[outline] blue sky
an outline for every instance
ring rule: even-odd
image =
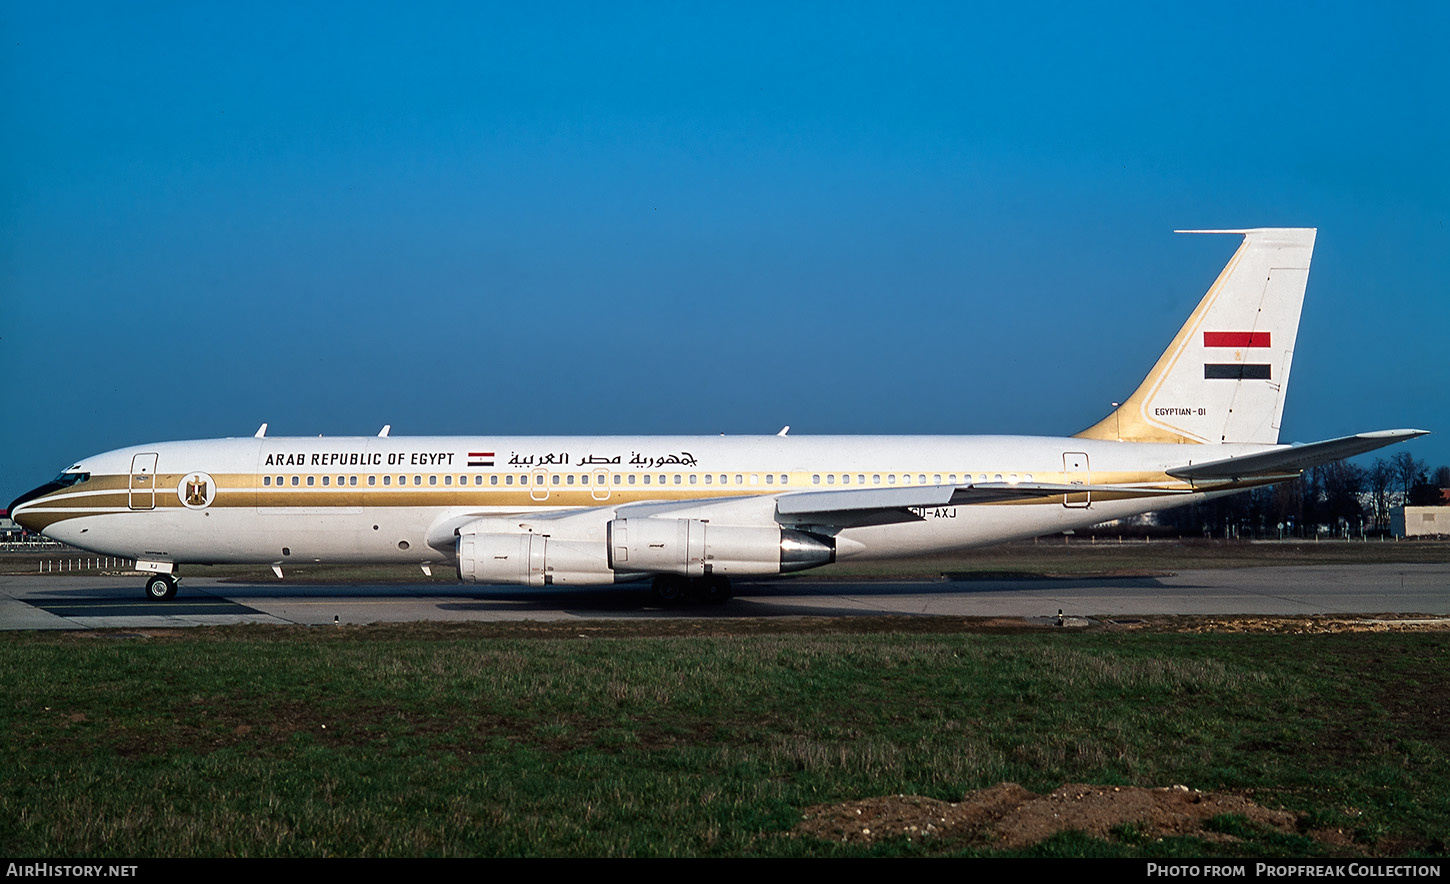
[[[1173,228],[1315,226],[1320,228],[1284,423],[1285,442],[1402,426],[1438,431],[1404,449],[1434,466],[1449,463],[1450,205],[1447,4],[1051,4],[1019,11],[969,4],[2,3],[0,152],[0,355],[6,367],[0,499],[9,500],[83,455],[146,441],[250,434],[265,420],[274,435],[422,434],[775,433],[1072,433],[1094,422],[1134,388],[1238,243],[1234,237],[1175,237]]]

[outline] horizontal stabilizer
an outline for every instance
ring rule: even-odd
[[[1172,468],[1166,471],[1169,475],[1185,480],[1226,479],[1240,479],[1263,475],[1294,473],[1312,467],[1375,450],[1385,446],[1426,434],[1430,431],[1415,429],[1399,429],[1358,434],[1319,442],[1289,446],[1265,452],[1209,461]]]

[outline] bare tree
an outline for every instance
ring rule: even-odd
[[[1399,494],[1401,504],[1408,503],[1412,489],[1423,480],[1422,476],[1426,469],[1425,463],[1416,459],[1409,452],[1400,452],[1391,457],[1391,463],[1394,473],[1395,489]]]
[[[1392,503],[1391,497],[1395,481],[1395,472],[1392,464],[1382,458],[1377,458],[1369,470],[1366,479],[1368,500],[1372,522],[1376,530],[1386,530],[1389,525],[1390,510]]]

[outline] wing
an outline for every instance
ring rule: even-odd
[[[776,505],[777,520],[783,524],[823,523],[841,527],[921,520],[922,516],[913,510],[924,508],[986,504],[1090,493],[1095,496],[1172,497],[1192,493],[1190,488],[1165,488],[1146,485],[1030,483],[991,482],[962,485],[934,485],[892,488],[802,492],[779,495]]]
[[[1265,452],[1184,465],[1168,469],[1168,475],[1191,482],[1201,480],[1237,480],[1287,474],[1291,476],[1311,467],[1375,450],[1388,445],[1427,434],[1426,430],[1398,429],[1359,434],[1306,444],[1288,446]]]

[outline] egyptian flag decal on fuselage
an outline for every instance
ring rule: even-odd
[[[468,452],[468,467],[490,467],[494,466],[494,452]]]
[[[1242,362],[1220,363],[1207,362],[1204,367],[1204,379],[1246,380],[1251,379],[1271,380],[1270,364],[1264,363],[1246,363]],[[1204,332],[1204,348],[1270,348],[1270,333],[1266,331],[1256,332]]]

